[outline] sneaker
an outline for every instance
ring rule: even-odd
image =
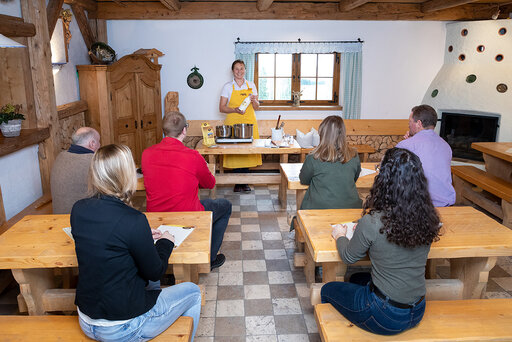
[[[233,191],[236,192],[241,192],[242,190],[241,186],[240,184],[236,184],[234,187]]]
[[[219,253],[221,254],[218,254],[215,260],[211,262],[211,270],[212,270],[219,267],[223,265],[226,259],[224,255],[224,254]]]
[[[248,184],[245,184],[241,185],[241,188],[244,193],[250,193],[252,191],[249,185]]]

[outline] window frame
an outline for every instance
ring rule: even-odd
[[[332,100],[300,100],[300,106],[329,106],[338,105],[339,103],[340,71],[340,63],[341,55],[339,52],[335,52],[333,69],[333,93]],[[301,53],[294,53],[292,56],[292,83],[291,92],[300,91],[301,71]],[[290,95],[290,100],[263,100],[259,99],[260,104],[262,107],[269,106],[292,106],[293,102],[291,93]],[[258,57],[260,53],[255,53],[254,83],[257,87],[259,86],[258,63],[259,59]],[[317,66],[317,73],[316,77],[318,80],[318,63]],[[274,81],[279,77],[274,76]],[[278,53],[274,53],[275,56]],[[317,56],[320,53],[316,53]],[[274,91],[275,93],[275,86]]]

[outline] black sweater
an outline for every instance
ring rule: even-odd
[[[79,278],[75,302],[81,312],[93,319],[122,320],[131,319],[149,311],[155,304],[160,291],[145,291],[147,280],[158,281],[165,272],[174,245],[170,240],[160,239],[154,245],[149,224],[144,214],[128,206],[115,197],[101,196],[80,200],[74,204],[71,214],[71,224],[79,268]]]

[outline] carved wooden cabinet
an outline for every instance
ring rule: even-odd
[[[86,112],[86,125],[96,128],[101,136],[101,144],[120,143],[130,147],[136,164],[140,164],[141,156],[144,149],[159,142],[162,138],[162,118],[160,80],[160,73],[161,65],[155,64],[143,55],[134,54],[125,56],[111,65],[77,65],[79,76],[80,98],[88,102],[88,112]]]

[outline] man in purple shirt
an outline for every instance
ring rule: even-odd
[[[430,106],[426,105],[414,106],[409,118],[409,130],[404,137],[406,139],[398,143],[396,147],[406,149],[416,154],[421,160],[425,175],[428,181],[428,187],[434,206],[438,207],[449,206],[455,204],[455,191],[452,185],[451,168],[452,151],[448,143],[436,134],[434,130],[437,122],[437,112]]]

